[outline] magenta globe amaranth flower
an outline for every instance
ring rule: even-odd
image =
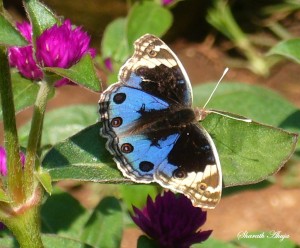
[[[206,212],[202,211],[201,208],[194,207],[189,199],[183,195],[176,195],[170,191],[156,197],[155,201],[152,200],[150,196],[148,196],[146,207],[141,210],[133,206],[134,211],[133,220],[147,235],[158,243],[159,247],[168,248],[188,248],[193,244],[205,241],[211,234],[212,230],[204,231],[198,230],[206,222]]]
[[[62,25],[55,25],[45,30],[41,35],[36,38],[36,47],[34,51],[32,44],[32,29],[29,23],[18,24],[17,27],[25,38],[30,44],[24,47],[11,47],[9,50],[9,58],[11,66],[16,67],[24,77],[34,80],[41,80],[44,76],[41,68],[46,67],[52,67],[69,68],[77,63],[85,55],[89,53],[93,58],[96,53],[95,49],[89,48],[90,38],[86,32],[82,31],[81,27],[77,27],[73,28],[70,21],[66,20]],[[56,82],[54,86],[61,86],[71,82],[65,78]]]
[[[46,30],[37,38],[36,43],[36,56],[38,63],[44,67],[53,67],[68,68],[77,63],[85,54],[90,53],[94,58],[95,54],[95,50],[89,48],[90,38],[87,34],[81,30],[81,27],[77,27],[73,29],[69,20],[66,20],[60,27],[56,24],[50,28]]]
[[[41,80],[43,76],[43,72],[42,71],[39,67],[34,59],[33,54],[33,48],[31,43],[32,41],[32,28],[28,22],[24,22],[22,23],[17,23],[17,27],[19,31],[20,31],[22,35],[29,43],[27,46],[19,47],[15,46],[8,49],[8,55],[11,68],[12,67],[14,67],[18,69],[18,70],[23,76],[32,80]]]

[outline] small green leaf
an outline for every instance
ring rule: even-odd
[[[20,34],[20,32],[16,30],[16,29],[10,22],[5,19],[5,17],[0,14],[0,43],[1,45],[12,46],[25,46],[28,44],[24,37]]]
[[[128,16],[127,27],[127,35],[130,52],[134,50],[132,45],[135,40],[146,33],[150,33],[160,37],[167,32],[167,30],[171,27],[173,19],[171,12],[167,9],[156,3],[148,1],[145,1],[141,3],[136,3],[132,8]]]
[[[85,226],[81,238],[82,241],[95,247],[112,248],[119,248],[121,243],[122,236],[123,230],[123,216],[121,207],[119,202],[116,198],[112,197],[107,197],[103,199],[95,209],[93,213],[88,221]]]
[[[41,208],[42,229],[43,233],[53,233],[78,240],[85,224],[90,217],[91,212],[82,207],[80,203],[69,194],[62,191],[56,187],[54,190],[52,195],[46,201]]]
[[[292,60],[296,62],[296,63],[300,63],[300,40],[299,38],[295,38],[295,39],[286,40],[278,43],[278,44],[273,47],[272,48],[268,53],[268,55],[280,55]]]
[[[49,28],[55,24],[59,23],[58,19],[57,18],[51,10],[46,6],[40,2],[35,0],[26,0],[24,5],[27,12],[33,28],[33,35],[35,38],[42,34],[43,31]]]
[[[105,60],[105,58],[110,58],[114,61],[123,63],[129,56],[129,47],[127,39],[126,31],[127,19],[125,18],[118,18],[109,24],[105,29],[101,45],[102,56]]]
[[[46,155],[42,163],[44,168],[48,169],[51,176],[52,180],[57,181],[67,179],[74,179],[84,181],[90,181],[106,183],[122,183],[130,181],[122,176],[105,147],[106,140],[99,135],[99,131],[102,124],[96,123],[64,141],[54,146]]]
[[[87,126],[92,125],[98,118],[96,105],[74,105],[56,109],[48,112],[45,116],[43,128],[41,146],[49,145],[53,145],[73,135],[83,129]],[[18,130],[21,145],[26,146],[28,141],[28,135],[31,125],[31,121],[30,121]]]
[[[16,112],[18,112],[34,104],[39,88],[39,85],[29,80],[22,77],[21,77],[19,73],[13,73],[12,75],[12,79],[14,99],[15,106]],[[2,119],[2,109],[0,105],[0,119]]]
[[[52,192],[52,188],[51,177],[49,173],[41,168],[40,167],[39,171],[36,172],[35,175],[38,179],[40,183],[41,183],[43,187],[50,196]]]
[[[0,202],[3,202],[8,203],[13,202],[11,200],[2,188],[0,186]]]
[[[77,63],[71,67],[67,69],[55,67],[47,67],[45,68],[46,70],[57,74],[63,77],[70,79],[71,81],[81,85],[91,90],[99,92],[100,90],[100,83],[98,78],[96,74],[92,58],[89,54],[87,54]]]

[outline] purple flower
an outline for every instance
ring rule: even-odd
[[[90,38],[86,32],[82,31],[81,27],[72,28],[71,22],[67,19],[63,24],[59,26],[56,24],[43,32],[36,40],[36,48],[35,55],[32,45],[32,28],[28,22],[25,22],[21,24],[17,24],[17,27],[26,40],[31,44],[23,47],[11,47],[9,50],[9,55],[10,65],[17,68],[24,77],[34,80],[40,80],[44,77],[41,67],[52,67],[69,68],[78,62],[82,57],[88,53],[93,57],[95,56],[97,50],[89,48]],[[63,78],[55,83],[56,87],[68,84],[73,84],[69,79]]]
[[[0,146],[0,175],[5,176],[7,175],[7,157],[5,148]],[[20,152],[20,158],[22,166],[24,166],[25,162],[25,156],[23,152]]]
[[[33,48],[31,43],[32,41],[32,29],[31,25],[27,22],[22,22],[24,23],[17,23],[17,27],[21,33],[24,38],[29,42],[29,45],[21,47],[16,47],[18,46],[11,47],[8,49],[8,53],[10,65],[12,67],[16,67],[18,70],[23,76],[32,80],[38,80],[42,79],[43,75],[42,71],[37,64],[33,57]]]
[[[206,212],[202,211],[200,208],[194,207],[189,199],[183,195],[176,195],[169,190],[162,195],[158,195],[154,202],[149,195],[148,198],[146,207],[141,210],[133,206],[134,216],[132,216],[133,221],[150,237],[156,241],[159,245],[159,247],[170,248],[188,248],[193,244],[205,241],[211,234],[212,230],[204,231],[198,230],[206,222]]]
[[[23,37],[30,43],[32,42],[32,28],[29,22],[23,21],[25,22],[19,23],[16,24],[17,28],[20,32]]]
[[[53,67],[68,68],[77,63],[85,54],[90,53],[94,58],[95,54],[95,50],[89,48],[90,38],[87,33],[82,31],[80,26],[73,29],[69,20],[66,20],[60,27],[56,24],[50,28],[46,30],[37,38],[36,43],[36,58],[40,65],[47,67]]]
[[[32,80],[41,80],[43,77],[43,73],[39,67],[37,65],[33,57],[33,50],[32,45],[27,45],[29,46],[19,47],[13,47],[9,48],[9,54],[8,52],[10,65],[17,68],[18,70],[23,76]]]

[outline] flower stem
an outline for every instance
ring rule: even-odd
[[[41,239],[40,232],[39,212],[37,206],[34,207],[19,215],[11,217],[8,223],[5,223],[8,227],[13,233],[19,243],[21,248],[42,248],[44,247]]]
[[[0,91],[3,116],[5,146],[7,153],[8,177],[8,189],[9,195],[14,204],[18,205],[25,201],[25,192],[23,186],[22,188],[24,179],[22,169],[19,152],[19,145],[16,125],[14,104],[12,86],[10,75],[9,66],[6,52],[4,48],[0,48]]]
[[[26,186],[25,184],[27,196],[32,195],[34,188],[32,187],[34,183],[34,173],[36,165],[39,166],[37,163],[37,159],[40,142],[45,111],[49,95],[52,89],[51,83],[43,81],[41,84],[37,97],[34,107],[33,117],[32,119],[30,132],[29,137],[26,154],[26,162],[24,168],[24,172],[26,180]]]

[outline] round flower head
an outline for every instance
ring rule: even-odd
[[[40,67],[52,67],[69,68],[78,62],[85,54],[89,53],[94,57],[96,53],[94,49],[89,48],[90,37],[79,27],[73,29],[69,20],[66,20],[60,27],[56,24],[43,32],[36,40],[36,47],[35,56],[33,55],[34,51],[32,44],[32,28],[28,22],[25,22],[21,24],[17,24],[17,27],[26,40],[30,43],[28,46],[20,47],[11,47],[9,50],[9,55],[10,65],[17,68],[24,77],[34,80],[41,80],[43,77],[43,73]],[[56,87],[71,83],[69,79],[63,78],[55,83]]]
[[[69,20],[66,20],[60,27],[57,24],[46,30],[36,39],[36,56],[38,63],[44,67],[53,67],[68,68],[77,63],[86,53],[90,53],[94,58],[95,54],[95,50],[89,48],[90,38],[87,34],[81,30],[81,27],[77,27],[73,29]]]
[[[42,71],[41,70],[36,63],[36,62],[33,57],[33,49],[32,44],[29,44],[29,45],[21,47],[16,47],[18,46],[11,47],[8,49],[8,53],[10,65],[12,67],[16,67],[18,70],[23,76],[32,80],[38,80],[42,79],[43,75]],[[30,43],[32,42],[32,30],[31,26],[28,22],[25,22],[21,23],[17,23],[17,27],[21,33],[24,38]]]
[[[163,194],[156,197],[155,201],[152,200],[150,196],[148,196],[146,207],[143,210],[133,207],[135,215],[131,217],[135,223],[150,237],[156,241],[159,245],[159,247],[170,248],[188,248],[193,244],[205,241],[211,234],[212,230],[204,231],[198,229],[206,222],[206,212],[202,211],[200,208],[194,207],[189,199],[182,195],[177,196],[169,190]]]

